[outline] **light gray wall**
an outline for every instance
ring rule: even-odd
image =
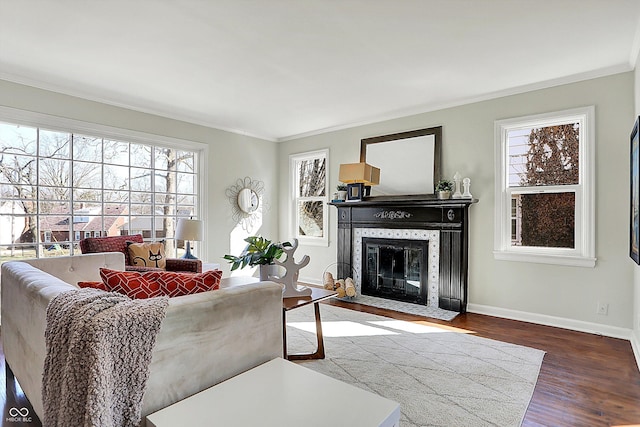
[[[206,222],[205,258],[199,256],[206,261],[220,263],[226,273],[229,265],[220,258],[225,254],[230,253],[232,231],[236,226],[231,219],[231,209],[224,190],[235,183],[237,179],[247,176],[264,182],[266,188],[264,199],[273,208],[265,212],[261,227],[258,232],[268,236],[276,236],[278,225],[277,219],[278,179],[276,164],[278,160],[275,143],[202,126],[195,125],[61,94],[0,80],[0,105],[30,111],[142,132],[204,143],[209,146],[209,153],[206,165],[208,180],[205,187],[208,198],[204,211],[204,218]],[[241,240],[243,236],[233,232],[233,238]]]
[[[480,311],[490,311],[506,316],[574,327],[585,330],[601,329],[610,334],[627,335],[632,326],[633,306],[633,267],[628,258],[628,139],[633,116],[633,72],[605,77],[461,106],[280,143],[279,150],[280,178],[280,239],[290,238],[288,186],[288,158],[290,154],[325,148],[330,148],[330,183],[332,191],[337,183],[339,163],[358,162],[360,138],[443,125],[443,174],[451,178],[456,171],[471,178],[471,192],[480,202],[470,208],[469,303]],[[596,253],[598,260],[595,268],[572,267],[494,260],[493,253],[494,207],[494,120],[575,108],[595,104],[596,112]],[[300,273],[302,279],[319,281],[325,268],[336,260],[336,211],[330,208],[330,248],[304,246],[297,252],[309,254],[312,262]],[[598,301],[609,304],[609,314],[605,316],[595,314]]]
[[[231,250],[230,237],[235,226],[230,218],[231,210],[223,191],[237,179],[247,175],[265,182],[265,199],[269,205],[259,232],[267,237],[291,238],[288,155],[323,148],[330,148],[329,178],[332,192],[337,182],[338,164],[358,161],[360,139],[390,133],[443,125],[443,173],[450,177],[457,171],[472,178],[471,192],[481,201],[471,209],[469,300],[472,306],[494,308],[509,318],[523,313],[535,315],[540,322],[557,323],[564,319],[578,328],[598,324],[615,331],[620,328],[629,329],[640,321],[638,313],[634,322],[634,282],[636,313],[639,305],[640,275],[630,262],[628,254],[628,138],[634,115],[634,80],[640,80],[637,70],[632,72],[402,118],[277,144],[261,140],[33,88],[0,80],[0,105],[117,127],[206,143],[209,147],[206,218],[207,222],[207,261],[219,262],[226,268],[220,257]],[[495,120],[577,107],[596,105],[596,246],[597,266],[592,269],[493,260],[494,145],[493,124]],[[309,254],[311,264],[301,271],[301,279],[319,282],[324,269],[335,261],[336,212],[330,208],[330,247],[301,246],[297,255]],[[597,301],[609,303],[609,316],[595,315]],[[636,113],[640,108],[640,95],[636,84]]]

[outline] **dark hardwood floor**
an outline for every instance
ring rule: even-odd
[[[546,351],[537,385],[522,426],[625,426],[640,425],[640,374],[628,341],[516,321],[469,313],[460,315],[451,322],[442,321],[334,300],[330,300],[327,304],[365,311],[402,320],[427,322],[466,330],[479,336],[536,348]],[[0,390],[0,398],[3,409],[2,426],[22,426],[37,427],[41,425],[21,391],[11,377]],[[33,421],[25,423],[8,420],[11,408],[21,409],[25,407],[29,409]],[[0,381],[5,381],[5,364],[0,362]],[[0,357],[4,363],[3,350]]]
[[[333,299],[330,304],[409,321],[425,321],[471,331],[478,336],[540,349],[546,352],[537,384],[522,426],[640,426],[640,372],[636,364],[631,345],[628,341],[522,322],[469,313],[460,315],[450,322],[442,321],[345,302]]]

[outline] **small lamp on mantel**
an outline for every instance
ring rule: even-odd
[[[359,163],[341,164],[339,171],[339,181],[343,182],[347,184],[347,201],[360,201],[366,196],[370,195],[371,185],[378,185],[380,181],[380,169],[364,162]]]
[[[191,252],[190,241],[202,241],[204,236],[203,227],[203,221],[201,220],[188,219],[179,217],[176,229],[175,236],[176,239],[186,241],[186,251],[182,258],[185,259],[198,259]]]

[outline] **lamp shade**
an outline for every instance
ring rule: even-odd
[[[339,181],[349,184],[350,183],[363,183],[368,186],[373,185],[378,185],[380,181],[380,169],[376,167],[363,162],[358,163],[342,164],[341,163],[339,171]]]
[[[201,220],[188,219],[184,218],[179,218],[178,221],[175,234],[175,238],[178,240],[193,241],[199,241],[203,240],[204,235],[203,226],[203,221]]]

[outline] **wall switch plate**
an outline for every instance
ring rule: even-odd
[[[597,302],[597,309],[596,313],[599,315],[607,315],[608,313],[608,303]]]

